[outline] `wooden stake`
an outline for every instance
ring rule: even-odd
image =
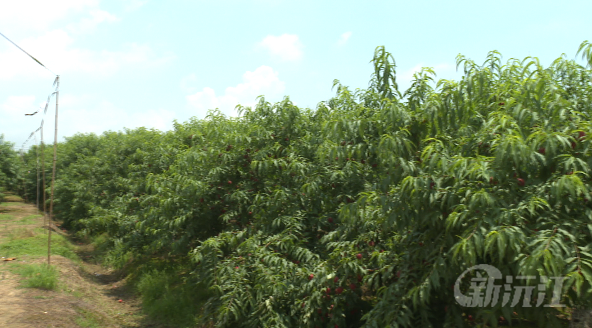
[[[36,151],[36,170],[37,176],[36,183],[37,181],[36,196],[36,206],[38,212],[39,210],[39,195],[40,189],[39,191],[40,183],[40,179],[39,156],[39,147],[37,144]],[[35,137],[35,142],[37,141]]]
[[[43,124],[41,127],[41,153],[42,171],[42,175],[43,179],[42,183],[43,201],[43,211],[44,227],[47,226],[49,227],[46,221],[47,218],[46,213],[47,213],[46,208],[46,189],[45,191],[46,185],[45,164],[44,155],[45,151],[44,150],[45,148],[43,140]]]
[[[57,151],[58,129],[58,109],[59,87],[59,74],[56,78],[57,87],[56,85],[56,105],[55,120],[54,143],[53,165],[52,178],[51,192],[50,201],[50,208],[48,226],[48,266],[50,266],[50,261],[51,255],[50,257],[51,247],[51,229],[49,229],[49,226],[53,217],[53,207],[54,197],[55,179],[56,171]]]
[[[24,202],[27,203],[28,201],[26,191],[26,175],[23,170],[23,190]],[[23,165],[26,170],[26,164],[24,158],[24,154],[22,150],[21,151],[21,157],[23,164]]]

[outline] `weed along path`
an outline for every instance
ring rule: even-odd
[[[66,233],[52,233],[52,252],[51,267],[47,268],[47,230],[43,228],[43,218],[34,205],[25,204],[19,197],[11,195],[0,206],[0,327],[7,328],[36,327],[159,327],[146,321],[140,310],[139,303],[133,296],[131,289],[113,272],[93,263],[93,245],[83,245],[70,241]]]

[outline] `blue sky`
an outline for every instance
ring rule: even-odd
[[[455,57],[460,53],[482,64],[488,51],[499,50],[506,59],[537,56],[545,66],[564,53],[571,59],[582,41],[592,39],[592,1],[401,1],[325,1],[247,0],[238,1],[140,0],[58,0],[53,1],[21,0],[0,3],[0,31],[62,77],[59,104],[59,139],[76,134],[145,126],[165,130],[172,128],[173,119],[182,122],[193,116],[203,118],[209,109],[218,108],[227,115],[236,116],[235,104],[253,105],[258,94],[277,102],[287,95],[298,106],[312,108],[333,96],[332,83],[335,78],[352,89],[367,87],[372,70],[371,59],[375,48],[383,44],[394,56],[397,66],[397,79],[402,90],[407,88],[414,72],[425,66],[434,68],[439,78],[456,79]],[[44,118],[41,113],[31,117],[25,116],[43,106],[52,89],[54,76],[0,37],[0,132],[19,149]],[[53,141],[55,100],[51,100],[45,121],[45,141]]]

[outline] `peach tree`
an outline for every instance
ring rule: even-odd
[[[526,322],[543,327],[562,327],[566,322],[558,308],[515,305],[466,308],[456,302],[453,287],[461,273],[476,264],[491,264],[508,276],[565,276],[561,301],[574,309],[590,308],[592,273],[592,209],[590,199],[592,72],[592,46],[586,41],[579,48],[588,66],[560,57],[545,69],[536,58],[512,59],[503,64],[499,52],[491,51],[481,66],[459,54],[456,65],[465,73],[459,81],[436,80],[434,71],[426,67],[414,75],[410,89],[399,92],[394,59],[382,46],[377,48],[372,62],[375,68],[368,89],[352,91],[335,80],[336,95],[313,110],[297,108],[288,98],[272,105],[262,97],[254,108],[239,106],[240,116],[231,119],[214,110],[205,119],[176,123],[173,132],[137,130],[71,139],[59,146],[66,159],[56,191],[58,213],[82,235],[108,234],[114,256],[147,266],[156,262],[178,267],[187,283],[208,285],[212,296],[196,313],[202,323],[223,327],[442,327],[494,326]],[[545,285],[545,302],[549,304],[554,285]],[[460,287],[466,293],[470,282],[463,280]]]

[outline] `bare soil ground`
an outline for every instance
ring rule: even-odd
[[[117,274],[93,262],[91,246],[72,243],[72,247],[82,260],[78,262],[58,255],[52,255],[51,262],[59,272],[58,288],[52,291],[33,288],[22,288],[19,283],[24,278],[10,271],[11,267],[23,263],[47,263],[47,256],[21,256],[12,261],[5,261],[0,253],[0,327],[10,328],[45,327],[161,327],[150,322],[141,314],[140,303],[134,297],[133,292]],[[35,235],[43,225],[43,218],[34,205],[26,204],[17,196],[8,196],[5,202],[0,205],[0,245],[7,242],[14,233]]]

